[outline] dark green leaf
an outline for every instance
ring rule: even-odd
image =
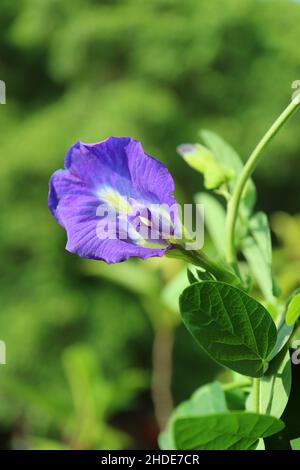
[[[190,269],[187,269],[187,274],[188,280],[190,283],[191,284],[196,283],[194,282],[198,282],[198,280]]]
[[[207,271],[201,270],[195,270],[195,273],[190,269],[188,267],[187,272],[187,276],[190,283],[191,284],[201,281],[213,280],[213,278],[211,274],[210,275]]]
[[[245,393],[243,389],[239,388],[235,389],[225,391],[225,396],[227,405],[229,410],[234,411],[240,411],[245,409]]]
[[[282,421],[270,416],[255,414],[256,413],[233,412],[190,418],[180,418],[175,421],[174,426],[174,436],[176,449],[181,450],[250,450],[255,449],[260,439],[276,433],[283,429],[284,425]]]
[[[213,276],[209,272],[201,270],[197,270],[197,275],[199,280],[202,281],[214,280]]]
[[[186,288],[180,298],[180,308],[184,323],[190,332],[202,347],[217,361],[223,365],[247,376],[258,377],[262,376],[267,367],[267,358],[275,345],[277,336],[275,324],[264,307],[254,299],[239,289],[224,283],[213,281],[206,281],[201,283],[194,284]]]

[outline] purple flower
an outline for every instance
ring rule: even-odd
[[[162,256],[172,245],[170,240],[174,234],[177,217],[176,208],[176,201],[172,194],[174,190],[173,179],[164,165],[144,152],[140,142],[129,138],[111,137],[101,142],[93,144],[77,143],[70,148],[65,159],[65,169],[56,171],[51,177],[48,203],[50,211],[67,232],[67,250],[84,258],[102,260],[108,263],[116,263],[132,257],[146,258],[156,256]]]

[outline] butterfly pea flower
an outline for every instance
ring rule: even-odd
[[[67,233],[67,250],[84,258],[102,260],[108,263],[117,263],[132,257],[146,258],[156,256],[161,256],[172,247],[176,230],[178,214],[176,200],[173,195],[174,187],[173,179],[165,166],[144,151],[140,142],[131,138],[123,137],[111,137],[98,143],[90,144],[78,142],[70,148],[66,155],[64,169],[57,170],[50,179],[48,205],[52,214]]]

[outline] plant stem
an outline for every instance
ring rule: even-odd
[[[234,285],[238,287],[243,288],[242,280],[237,276],[231,268],[228,268],[222,264],[215,261],[210,258],[202,251],[189,250],[185,250],[184,246],[179,245],[175,245],[173,249],[166,253],[166,257],[181,259],[193,265],[198,266],[207,271],[215,276],[217,280],[225,282]]]
[[[256,413],[260,413],[260,380],[259,378],[255,378],[254,380],[253,378],[253,411]]]
[[[297,109],[300,105],[300,93],[287,107],[274,123],[258,144],[247,161],[240,175],[236,185],[231,199],[228,205],[226,228],[227,243],[226,250],[226,257],[228,263],[234,266],[236,262],[235,231],[235,228],[239,210],[239,207],[244,190],[248,181],[259,162],[262,152],[268,144],[274,137],[289,118]]]

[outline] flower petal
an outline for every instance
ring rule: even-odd
[[[176,201],[173,195],[174,189],[174,182],[167,168],[160,162],[144,152],[140,142],[131,139],[126,148],[129,169],[132,181],[136,191],[145,194],[151,194],[157,202],[161,204],[165,203],[172,206]]]
[[[169,247],[157,248],[146,248],[135,244],[127,240],[123,240],[108,238],[103,240],[98,237],[98,224],[103,222],[97,214],[97,209],[99,205],[99,201],[93,196],[67,196],[62,199],[57,208],[58,216],[63,222],[68,238],[66,249],[71,252],[76,254],[83,258],[102,260],[108,263],[116,263],[126,260],[130,257],[148,258],[154,256],[162,256]]]

